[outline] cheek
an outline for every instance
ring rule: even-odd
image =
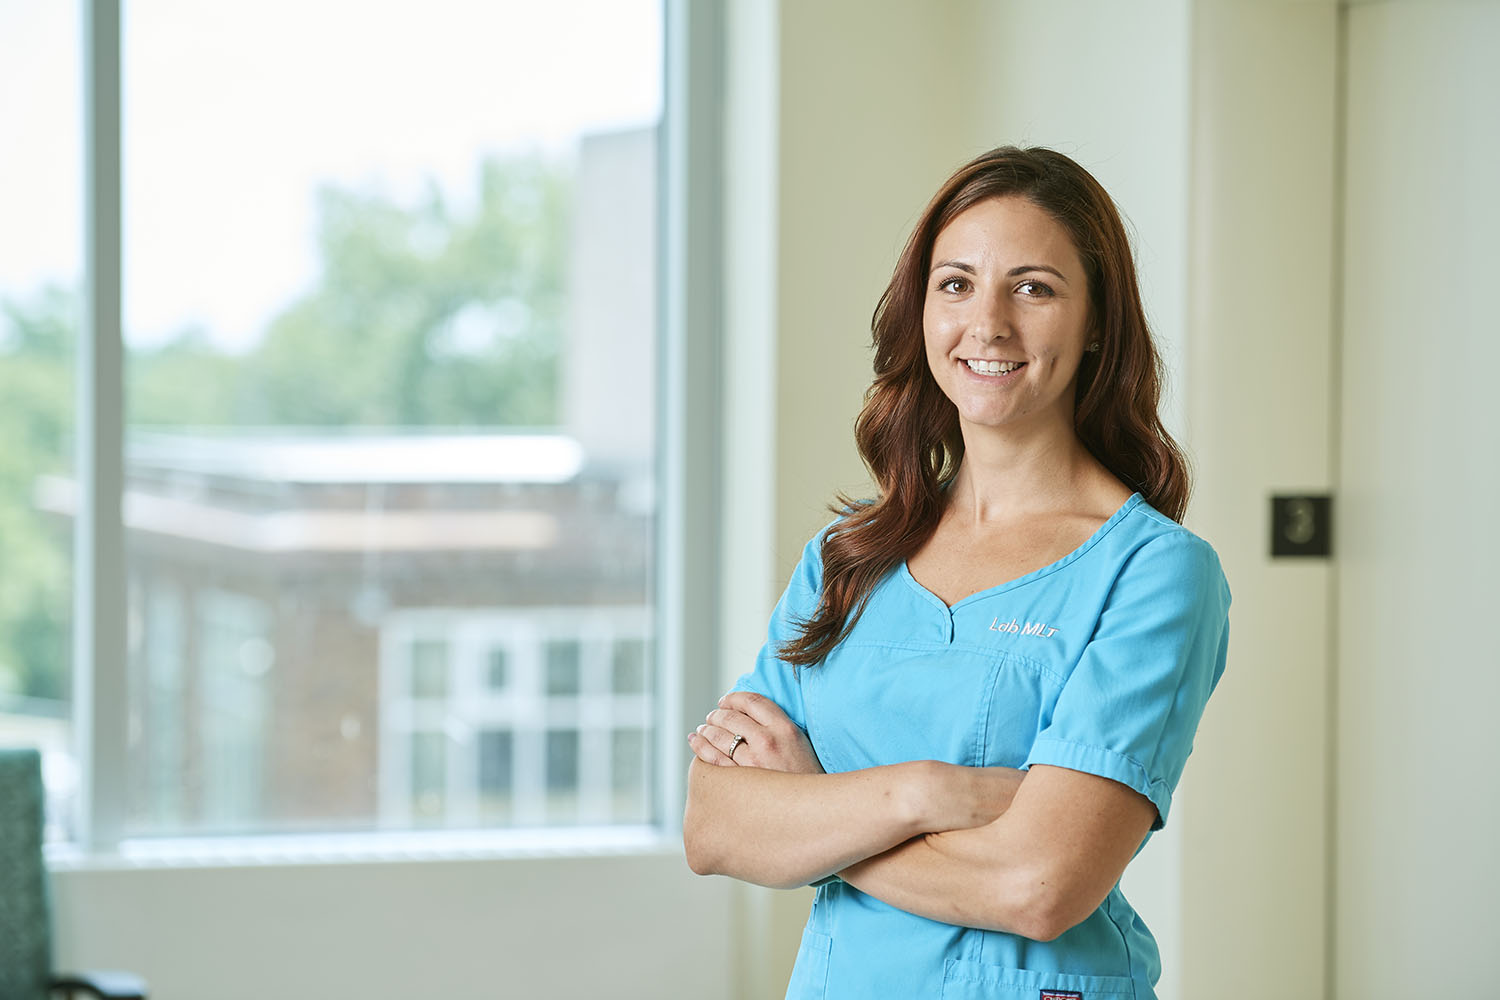
[[[922,322],[925,342],[929,352],[940,352],[946,355],[962,337],[964,329],[961,317],[955,316],[952,309],[947,310],[929,305],[923,311]]]
[[[924,349],[929,359],[935,360],[945,357],[947,349],[946,342],[940,322],[928,311],[924,311],[923,320],[923,329]]]
[[[1055,346],[1048,346],[1038,352],[1035,361],[1039,368],[1049,374],[1055,373],[1066,365],[1066,355]]]
[[[1070,333],[1060,332],[1044,339],[1037,352],[1038,359],[1049,369],[1076,369],[1083,356],[1083,338]]]

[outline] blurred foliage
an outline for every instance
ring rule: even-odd
[[[569,176],[559,167],[534,158],[483,162],[477,204],[461,214],[434,188],[416,206],[403,206],[376,195],[328,187],[317,193],[318,243],[322,270],[315,287],[275,316],[255,350],[238,358],[219,353],[201,331],[190,331],[157,350],[132,353],[128,399],[131,424],[338,427],[470,426],[548,426],[558,422],[557,363],[565,316],[565,274],[571,195]]]
[[[40,476],[65,472],[71,442],[72,350],[77,322],[74,295],[51,287],[23,302],[0,302],[0,443],[0,581],[0,692],[48,698],[65,697],[67,678],[57,665],[68,662],[66,625],[70,600],[66,528],[45,519],[34,506]]]
[[[536,158],[483,161],[476,200],[462,211],[433,186],[415,205],[402,205],[380,195],[329,187],[316,193],[320,274],[312,287],[273,317],[259,343],[248,353],[228,354],[203,330],[189,328],[158,348],[132,351],[126,366],[128,423],[164,427],[300,427],[304,428],[545,427],[559,422],[558,363],[565,319],[566,264],[571,227],[571,177],[563,166]],[[69,605],[68,525],[35,507],[39,476],[66,473],[71,463],[73,348],[78,324],[76,294],[50,287],[21,300],[0,301],[0,509],[0,693],[65,698]]]

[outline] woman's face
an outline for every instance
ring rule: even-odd
[[[928,364],[940,388],[956,407],[966,434],[982,426],[1024,432],[1049,428],[1061,420],[1071,431],[1077,374],[1091,328],[1087,278],[1080,258],[1067,232],[1044,210],[1019,195],[981,201],[958,215],[936,236],[922,314]]]

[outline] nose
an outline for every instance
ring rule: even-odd
[[[1009,303],[1004,295],[992,294],[980,297],[975,303],[975,309],[969,325],[969,333],[979,344],[987,344],[1013,336]]]

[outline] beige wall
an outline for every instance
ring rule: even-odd
[[[1216,544],[1234,594],[1229,668],[1206,714],[1183,785],[1182,949],[1166,961],[1178,964],[1185,998],[1314,998],[1325,992],[1329,737],[1330,562],[1269,559],[1268,499],[1273,493],[1328,492],[1333,486],[1333,429],[1329,398],[1334,346],[1338,13],[1330,3],[1199,3],[1194,28],[1189,334],[1186,353],[1187,439],[1199,471],[1189,524]]]
[[[147,977],[153,1000],[238,1000],[338,998],[492,1000],[496,997],[600,997],[660,1000],[685,983],[726,984],[735,944],[726,921],[700,916],[728,912],[727,886],[692,876],[676,848],[666,845],[643,854],[455,860],[387,859],[285,864],[247,849],[236,868],[210,865],[70,870],[53,877],[60,968],[128,968]]]

